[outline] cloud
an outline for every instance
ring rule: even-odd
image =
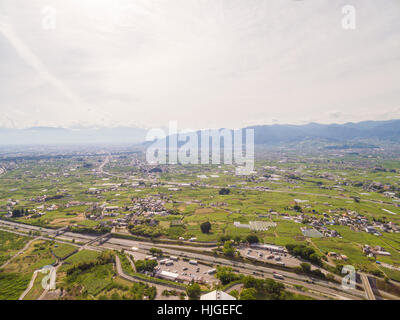
[[[400,98],[400,6],[396,0],[387,0],[384,7],[374,0],[354,0],[358,23],[356,31],[344,31],[341,26],[341,8],[348,2],[340,0],[322,1],[240,0],[149,0],[145,1],[105,0],[2,0],[3,23],[0,27],[0,47],[2,37],[21,59],[13,59],[0,50],[0,62],[7,76],[0,77],[0,85],[8,89],[0,92],[0,111],[11,117],[18,117],[11,110],[22,110],[25,115],[18,118],[18,124],[28,126],[33,123],[61,126],[83,125],[139,125],[149,127],[160,127],[172,120],[177,120],[181,127],[203,128],[208,127],[236,127],[251,123],[298,123],[311,120],[320,122],[357,121],[367,114],[373,116],[377,111],[389,114]],[[47,33],[41,26],[42,7],[51,5],[57,10],[57,29]],[[32,70],[24,70],[21,64],[28,64]]]
[[[51,84],[58,90],[75,105],[80,107],[84,107],[84,105],[80,98],[64,84],[47,70],[45,66],[41,62],[32,52],[29,48],[14,32],[12,28],[8,25],[0,22],[0,32],[11,44],[15,49],[18,55],[40,75],[43,79]]]

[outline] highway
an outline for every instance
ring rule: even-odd
[[[197,260],[209,264],[229,266],[243,274],[257,276],[253,273],[262,274],[264,278],[269,278],[273,279],[273,273],[277,272],[285,277],[285,280],[279,282],[291,285],[300,285],[315,291],[318,291],[335,299],[346,300],[357,300],[364,299],[365,296],[363,292],[358,290],[345,290],[338,284],[322,280],[318,280],[314,278],[306,276],[271,268],[272,267],[256,266],[249,263],[237,262],[227,259],[196,253],[182,251],[181,247],[177,247],[176,249],[165,248],[156,244],[144,242],[122,239],[111,238],[106,242],[101,245],[110,249],[119,250],[123,249],[128,251],[131,247],[135,247],[147,250],[153,247],[156,247],[162,249],[164,253]]]
[[[143,250],[147,250],[153,247],[158,247],[168,254],[195,259],[201,262],[218,265],[229,266],[244,274],[250,274],[256,276],[254,273],[262,274],[266,278],[272,278],[274,270],[283,275],[286,279],[280,282],[290,285],[300,285],[322,295],[337,299],[346,300],[351,299],[355,300],[360,299],[365,299],[365,295],[363,291],[357,290],[345,290],[338,284],[321,280],[317,280],[310,277],[276,269],[276,270],[271,267],[257,266],[250,263],[238,262],[219,257],[215,257],[200,253],[189,252],[185,251],[185,247],[177,246],[174,250],[170,244],[168,248],[163,247],[163,245],[146,242],[114,238],[110,238],[106,242],[96,245],[96,242],[90,246],[85,245],[99,237],[79,234],[77,233],[67,232],[59,236],[55,236],[56,230],[49,229],[26,225],[14,222],[0,220],[0,225],[11,228],[10,232],[15,232],[17,227],[20,233],[21,230],[32,231],[41,231],[42,237],[47,236],[52,240],[59,241],[68,241],[72,245],[91,250],[100,250],[109,249],[120,250],[124,249],[129,251],[132,247],[137,247]],[[75,239],[75,243],[71,242]]]

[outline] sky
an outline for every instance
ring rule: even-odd
[[[105,0],[0,0],[0,127],[21,128],[36,126],[67,127],[71,128],[132,126],[146,128],[166,127],[169,121],[177,121],[180,128],[192,129],[225,127],[236,128],[259,124],[345,123],[351,121],[399,119],[400,115],[400,0]],[[355,29],[343,29],[343,20],[347,15],[342,10],[348,4],[355,8]]]

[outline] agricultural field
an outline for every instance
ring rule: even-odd
[[[29,246],[6,265],[0,271],[0,275],[1,299],[12,300],[18,299],[21,294],[25,291],[35,271],[40,269],[45,266],[54,264],[58,258],[62,258],[72,253],[76,250],[72,245],[60,243],[56,243],[52,241],[43,240],[38,240],[31,242]],[[7,232],[2,233],[1,244],[4,249],[12,242],[16,244],[16,248],[22,249],[31,238],[18,236]],[[33,288],[25,298],[29,299],[33,297],[38,297],[42,291],[41,282],[44,274],[39,273],[35,280]],[[7,254],[8,257],[13,255]]]
[[[29,237],[20,236],[9,232],[1,231],[0,229],[0,266],[1,266],[26,245],[30,239]]]
[[[350,264],[363,271],[382,275],[395,281],[399,280],[400,250],[400,160],[390,153],[386,154],[367,149],[356,153],[335,150],[322,153],[286,151],[259,153],[253,174],[249,176],[237,176],[233,165],[163,165],[156,167],[147,165],[143,153],[95,153],[55,157],[49,156],[36,159],[5,160],[6,173],[0,176],[0,218],[30,225],[53,229],[68,227],[73,232],[100,234],[110,232],[150,239],[182,241],[217,244],[225,237],[242,241],[252,234],[262,243],[284,246],[290,244],[311,246],[330,266]],[[98,285],[88,286],[88,296],[95,297],[110,283],[111,271],[108,266],[98,266],[92,272],[105,275]],[[0,261],[4,261],[25,244],[24,240],[11,238],[0,250]],[[82,251],[71,256],[66,262],[75,263],[82,259],[96,259],[96,252]],[[60,257],[70,254],[72,250],[60,244],[52,253]],[[365,253],[366,244],[375,252],[384,251],[384,255]],[[256,231],[250,228],[249,224],[269,226]],[[207,221],[211,228],[205,232],[200,226]],[[51,263],[53,256],[42,256],[44,262]],[[311,237],[307,234],[322,234],[322,237]],[[389,269],[379,263],[394,267]],[[25,275],[29,270],[21,270]],[[8,268],[17,268],[11,264]],[[310,233],[303,231],[310,228]]]
[[[85,250],[83,250],[66,260],[65,264],[59,269],[57,285],[62,291],[62,295],[61,299],[70,300],[142,300],[145,296],[153,300],[156,294],[156,289],[144,283],[133,283],[116,276],[113,265],[114,257],[114,253],[108,252],[101,253]]]

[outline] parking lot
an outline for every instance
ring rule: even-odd
[[[272,252],[268,250],[254,249],[245,247],[239,249],[240,254],[244,257],[247,258],[265,262],[272,264],[280,265],[284,265],[290,267],[300,266],[301,261],[287,253]]]
[[[194,264],[189,263],[189,261],[184,261],[182,258],[178,257],[172,259],[168,256],[161,257],[157,257],[158,264],[156,268],[156,272],[158,273],[162,271],[171,272],[177,274],[182,278],[184,278],[189,281],[193,280],[200,283],[209,284],[216,284],[220,281],[215,278],[214,274],[209,274],[208,271],[215,268],[204,265],[200,263]],[[129,254],[136,260],[143,260],[150,257],[150,253],[140,252],[138,251],[132,252],[130,250]],[[165,263],[166,259],[169,263]]]

